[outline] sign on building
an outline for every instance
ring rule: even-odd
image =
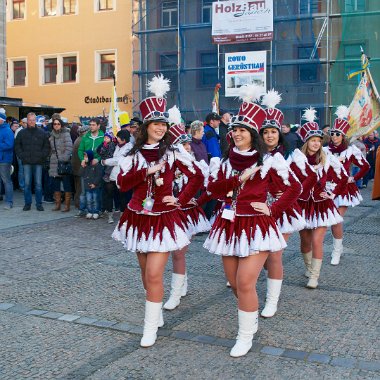
[[[225,53],[225,97],[235,97],[239,95],[239,88],[244,85],[249,84],[256,84],[262,86],[266,89],[266,51],[255,51],[251,52]]]
[[[212,28],[212,42],[216,44],[227,44],[245,42],[272,41],[273,37],[273,0],[237,0],[233,1],[213,1]]]

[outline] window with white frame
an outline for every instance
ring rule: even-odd
[[[77,14],[78,10],[78,0],[40,0],[40,16],[43,17],[55,16],[70,15]]]
[[[27,84],[27,73],[26,58],[16,58],[14,59],[9,59],[7,63],[8,75],[8,86],[10,87],[21,86],[26,86]]]
[[[115,50],[108,50],[106,51],[99,51],[95,52],[95,76],[96,81],[112,80],[114,73],[116,76],[116,59],[117,55]]]
[[[44,0],[43,3],[43,16],[56,16],[57,14],[57,0]]]
[[[12,0],[12,19],[24,19],[25,17],[25,0]]]
[[[177,5],[177,1],[163,1],[162,3],[161,24],[162,27],[168,27],[177,26],[178,10]]]
[[[202,23],[211,23],[212,19],[212,6],[213,0],[202,0]]]
[[[76,13],[77,1],[78,0],[63,0],[63,2],[62,6],[63,6],[62,10],[62,14],[67,15],[74,14]]]
[[[41,75],[40,84],[51,84],[72,83],[76,83],[79,81],[78,70],[78,57],[77,53],[67,53],[63,54],[59,54],[45,57],[41,57],[40,62],[40,71]]]
[[[104,11],[113,10],[114,8],[113,0],[97,0],[98,2],[98,10],[100,11]]]

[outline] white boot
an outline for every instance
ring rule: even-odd
[[[341,256],[343,252],[343,239],[337,239],[333,238],[333,249],[331,259],[331,265],[338,265],[340,261]]]
[[[258,311],[252,312],[247,312],[238,310],[238,316],[239,326],[238,335],[234,346],[230,352],[230,356],[235,357],[240,357],[246,355],[251,348],[252,344],[253,335],[257,332],[258,326]]]
[[[303,258],[306,268],[305,274],[304,275],[309,278],[310,276],[311,267],[312,257],[312,251],[311,251],[307,253],[302,253]]]
[[[265,306],[261,313],[261,317],[269,318],[274,316],[277,310],[277,306],[281,290],[282,282],[282,280],[274,279],[267,278],[267,288],[266,301]]]
[[[162,302],[157,303],[146,301],[145,306],[145,312],[144,325],[143,336],[140,343],[141,347],[148,347],[152,346],[155,342],[157,338],[157,333],[160,316],[162,308]]]
[[[185,277],[183,285],[181,291],[181,297],[185,297],[187,295],[188,287],[188,280],[187,273],[185,273]]]
[[[172,275],[170,296],[168,300],[164,305],[164,309],[169,310],[174,310],[180,303],[182,288],[185,279],[185,275],[184,275],[173,273]]]
[[[161,307],[159,322],[158,325],[159,329],[160,328],[164,326],[163,310]]]
[[[308,288],[314,289],[317,288],[318,285],[318,281],[320,273],[322,263],[322,259],[316,259],[312,258],[311,268],[309,281],[308,282],[306,286]]]

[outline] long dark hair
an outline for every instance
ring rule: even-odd
[[[257,132],[255,129],[239,124],[240,125],[236,125],[233,127],[240,128],[244,128],[248,130],[251,136],[251,150],[256,150],[258,153],[258,165],[262,165],[263,161],[263,158],[267,151],[266,145],[265,144],[262,138]],[[227,160],[229,156],[229,152],[235,145],[233,139],[231,139],[230,148],[225,151],[223,155],[222,160],[223,161]]]
[[[147,131],[149,124],[153,122],[154,121],[149,121],[144,123],[140,126],[136,132],[135,137],[135,142],[133,147],[129,152],[127,155],[132,155],[141,150],[144,145],[147,142],[148,138],[148,133]],[[159,158],[163,157],[163,156],[167,150],[170,146],[170,136],[168,132],[166,132],[162,139],[159,142]]]
[[[283,147],[284,155],[285,159],[289,156],[291,152],[290,152],[288,143],[287,142],[282,131],[277,128],[273,127],[274,128],[278,130],[279,136],[278,146],[282,146]],[[260,135],[263,139],[264,130],[267,128],[262,128],[260,131]],[[263,141],[265,146],[266,146],[264,140]]]

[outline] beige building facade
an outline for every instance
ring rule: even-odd
[[[6,10],[7,28],[6,54],[7,58],[7,96],[21,98],[26,102],[46,104],[67,109],[61,114],[70,121],[78,121],[79,116],[95,116],[109,113],[113,82],[113,75],[115,73],[119,110],[132,112],[132,94],[131,1],[120,0],[7,0]]]
[[[6,94],[6,53],[5,49],[6,31],[6,20],[5,16],[6,12],[5,11],[6,7],[4,2],[0,2],[0,96],[5,96]]]

